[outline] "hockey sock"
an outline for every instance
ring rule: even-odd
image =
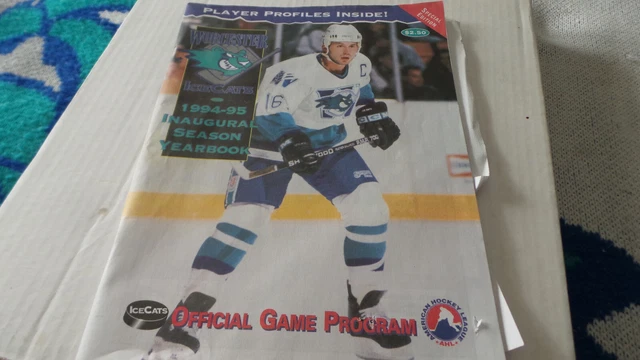
[[[349,270],[349,277],[353,288],[353,292],[360,300],[368,291],[375,290],[382,290],[381,277],[382,270],[384,270],[384,264],[386,249],[386,238],[384,235],[387,228],[387,224],[375,226],[346,226],[347,233],[344,242],[344,255],[345,263]]]
[[[183,301],[193,292],[199,292],[217,298],[222,290],[223,285],[239,264],[255,242],[259,234],[264,233],[273,208],[257,204],[232,204],[227,207],[224,214],[212,235],[205,240],[198,251],[193,262],[190,277],[183,296]]]
[[[226,222],[221,222],[216,226],[216,230],[212,236],[206,239],[200,248],[194,260],[192,267],[194,269],[205,269],[220,275],[225,275],[232,272],[240,262],[251,245],[253,245],[257,237],[256,234],[248,230]]]
[[[225,282],[229,274],[233,272],[257,238],[257,235],[253,232],[227,222],[220,222],[216,227],[216,231],[204,241],[196,255],[192,265],[192,269],[188,284],[185,290],[184,299],[192,293],[196,291],[213,296],[218,293]]]

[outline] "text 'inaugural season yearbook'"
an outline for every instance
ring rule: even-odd
[[[408,5],[315,7],[290,8],[187,4],[175,49],[139,159],[116,240],[81,342],[78,359],[169,360],[311,359],[316,360],[504,359],[504,350],[488,268],[469,161],[454,84],[442,1]]]

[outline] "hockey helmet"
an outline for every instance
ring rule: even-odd
[[[328,49],[330,44],[333,42],[357,42],[359,49],[361,46],[362,36],[359,32],[353,25],[333,24],[328,27],[325,32],[323,36],[323,45]]]

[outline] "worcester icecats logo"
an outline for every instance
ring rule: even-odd
[[[245,49],[235,52],[226,50],[219,46],[217,46],[210,49],[198,50],[190,50],[190,54],[189,59],[197,61],[196,66],[206,69],[217,71],[221,76],[228,77],[236,75],[250,68],[253,62],[247,57],[247,52]]]
[[[349,86],[324,90],[316,90],[319,98],[315,100],[316,102],[316,107],[321,110],[322,118],[329,118],[349,116],[351,113],[359,96],[359,91],[353,85]]]
[[[421,314],[421,326],[426,335],[437,344],[444,347],[452,347],[457,345],[466,338],[468,330],[468,323],[467,318],[462,308],[453,301],[442,298],[433,300],[424,307]]]

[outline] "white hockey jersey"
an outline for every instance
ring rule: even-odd
[[[315,149],[330,147],[346,138],[345,121],[354,121],[356,105],[373,100],[373,94],[370,85],[371,62],[366,56],[358,53],[347,67],[343,75],[333,74],[323,67],[320,54],[311,54],[287,60],[272,66],[267,70],[258,91],[255,123],[259,131],[253,133],[251,147],[274,151],[277,145],[275,141],[286,133],[301,130],[309,136]]]

